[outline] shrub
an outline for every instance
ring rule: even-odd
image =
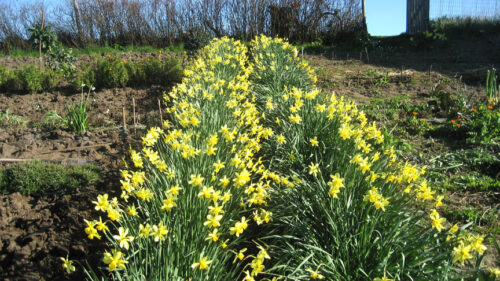
[[[6,66],[2,65],[0,65],[0,90],[4,91],[6,86],[8,82],[11,78],[12,74],[10,70]]]
[[[37,66],[31,65],[27,65],[21,69],[16,71],[17,75],[18,75],[22,85],[22,89],[26,91],[32,92],[32,93],[41,91],[43,88],[44,77],[43,73]]]
[[[52,90],[60,84],[64,79],[64,74],[61,70],[53,69],[44,69],[42,87],[44,91],[48,91]]]
[[[96,85],[97,78],[96,73],[96,64],[94,63],[87,63],[89,64],[84,64],[80,66],[80,69],[74,72],[72,76],[71,83],[72,86],[74,90],[79,91],[83,89],[82,85],[85,85],[90,87],[92,85]]]
[[[195,28],[190,29],[185,36],[184,40],[184,48],[188,53],[190,55],[194,55],[196,51],[197,51],[207,45],[208,45],[212,37],[210,33],[199,27],[195,27]]]
[[[129,62],[125,64],[128,72],[130,75],[129,86],[147,85],[154,85],[169,86],[180,81],[182,77],[182,68],[179,61],[177,59],[169,58],[161,58],[151,57],[136,63]]]
[[[132,87],[137,86],[141,86],[146,85],[146,82],[147,78],[145,73],[144,68],[143,62],[136,63],[129,61],[125,62],[125,66],[129,75],[129,78],[128,85]]]
[[[77,188],[84,188],[94,183],[99,179],[102,172],[101,168],[94,165],[86,165],[82,166],[76,165],[67,165],[55,164],[36,161],[22,164],[11,165],[0,169],[0,192],[4,194],[8,193],[19,192],[25,195],[30,195],[37,196],[51,194],[65,194]]]
[[[99,88],[112,88],[125,87],[129,79],[129,74],[125,65],[126,61],[120,59],[109,55],[104,58],[98,59],[96,66],[96,81],[95,86]]]

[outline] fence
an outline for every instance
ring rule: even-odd
[[[452,18],[456,17],[461,18],[467,17],[478,18],[485,18],[498,19],[500,16],[500,0],[407,0],[407,34],[413,34],[424,31],[429,28],[429,20],[444,17]]]

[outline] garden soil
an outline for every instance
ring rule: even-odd
[[[144,89],[109,89],[91,93],[89,99],[90,131],[78,135],[56,124],[48,124],[43,122],[45,114],[50,111],[55,111],[64,116],[64,108],[74,102],[79,102],[81,94],[61,91],[37,94],[15,93],[0,93],[0,113],[10,109],[10,115],[20,117],[25,121],[0,129],[0,167],[30,160],[40,160],[53,163],[72,164],[92,163],[104,168],[104,176],[98,183],[86,188],[75,187],[73,192],[64,196],[46,195],[40,197],[24,196],[18,193],[7,195],[0,195],[0,280],[84,280],[85,276],[81,266],[77,266],[77,271],[68,276],[62,268],[60,257],[68,257],[83,265],[89,263],[95,266],[100,264],[99,241],[87,239],[84,230],[84,219],[95,217],[93,202],[99,193],[118,191],[118,172],[121,166],[122,158],[130,147],[137,147],[145,127],[160,126],[158,102],[164,89],[157,87]],[[135,99],[136,125],[134,128],[134,111],[132,99]],[[126,130],[122,129],[124,120],[126,124]]]

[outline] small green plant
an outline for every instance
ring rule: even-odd
[[[488,70],[486,80],[486,94],[490,105],[496,105],[499,101],[499,97],[500,87],[497,86],[496,78],[496,70],[497,69],[493,68],[490,70],[492,71]]]
[[[467,130],[468,136],[467,141],[471,143],[480,144],[491,144],[500,142],[500,109],[497,103],[495,107],[491,105],[480,105],[477,107],[472,108],[472,112],[470,114],[470,118],[467,122]]]
[[[71,107],[64,107],[67,115],[67,125],[73,132],[78,133],[86,132],[89,120],[87,113],[87,108],[89,104],[89,99],[90,93],[93,88],[92,86],[88,91],[86,96],[84,99],[84,91],[82,88],[81,98],[79,103],[72,103]]]
[[[74,72],[76,68],[74,62],[78,59],[72,53],[72,49],[66,50],[62,45],[57,45],[49,51],[48,54],[49,59],[47,63],[51,69],[61,71],[66,77],[70,77],[73,72]]]
[[[386,74],[382,76],[374,79],[375,85],[376,87],[380,87],[387,86],[389,83],[389,79],[387,75],[388,74]]]
[[[100,167],[93,165],[65,165],[48,163],[37,161],[8,166],[0,169],[0,193],[7,194],[15,192],[19,192],[24,195],[30,195],[37,196],[51,194],[65,194],[77,188],[84,188],[98,181],[102,172]]]
[[[90,86],[88,90],[86,97],[84,93],[84,87],[87,85],[82,85],[81,99],[79,103],[72,103],[70,107],[66,106],[65,107],[66,118],[59,115],[57,112],[53,111],[47,112],[46,119],[53,123],[57,124],[58,119],[60,121],[67,127],[72,131],[79,134],[87,130],[89,120],[87,112],[89,103],[90,92],[96,88]]]
[[[10,114],[10,109],[6,109],[5,113],[0,111],[0,127],[9,127],[14,126],[19,127],[23,127],[27,124],[27,120],[19,116]]]

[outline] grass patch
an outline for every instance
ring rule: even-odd
[[[85,188],[99,180],[102,173],[102,169],[94,165],[65,165],[48,163],[37,161],[13,165],[6,167],[0,169],[0,192],[4,194],[19,192],[24,195],[32,195],[37,196],[49,194],[65,194],[77,188]]]
[[[167,46],[163,48],[158,48],[151,46],[135,46],[131,45],[123,46],[116,44],[113,46],[101,46],[91,45],[84,48],[73,48],[73,55],[91,55],[107,53],[154,53],[160,50],[165,53],[169,52],[182,53],[184,50],[184,45],[182,44]],[[8,52],[4,51],[0,51],[0,57],[9,56],[13,58],[28,57],[38,57],[38,51],[36,50],[17,48],[11,48]]]

